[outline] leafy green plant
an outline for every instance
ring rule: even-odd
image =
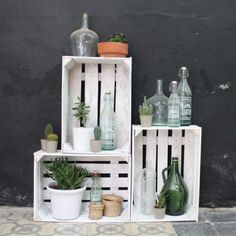
[[[159,208],[165,208],[166,206],[166,201],[168,197],[168,195],[166,193],[162,192],[156,197],[158,198],[156,202],[156,206],[154,207]]]
[[[90,112],[90,106],[86,105],[86,103],[81,101],[81,98],[79,97],[77,97],[78,101],[79,102],[75,103],[76,107],[75,107],[71,109],[76,111],[77,112],[73,115],[79,120],[80,120],[84,128],[85,127],[86,127],[88,116]]]
[[[100,140],[101,138],[101,128],[98,126],[97,125],[94,129],[94,139],[96,140]]]
[[[62,157],[58,157],[56,158],[51,160],[51,163],[50,163],[45,166],[47,171],[47,173],[51,178],[57,182],[57,185],[58,189],[64,190],[68,190],[77,189],[83,187],[87,179],[87,177],[91,176],[91,174],[86,168],[78,167],[74,164],[69,164],[67,158]]]
[[[119,33],[113,36],[111,34],[109,41],[110,42],[116,42],[127,43],[127,39],[126,39],[124,34],[123,33]]]
[[[144,96],[144,101],[142,105],[139,105],[139,114],[142,115],[152,115],[153,111],[153,107],[152,104],[148,103],[146,99],[146,96]]]
[[[52,133],[48,135],[47,138],[48,141],[58,141],[59,138],[57,134],[53,133]]]
[[[44,130],[44,138],[47,139],[48,135],[53,133],[53,128],[52,124],[48,123],[50,124],[47,124]]]

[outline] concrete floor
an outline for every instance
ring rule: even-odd
[[[61,223],[56,223],[34,222],[32,219],[33,215],[32,212],[32,208],[1,207],[0,207],[0,236],[11,236],[15,235],[28,236],[60,236],[64,235],[71,236],[75,235],[82,236],[90,235],[91,236],[117,236],[121,235],[130,236],[146,236],[150,235],[167,236],[216,236],[236,236],[236,208],[226,208],[210,209],[204,208],[200,209],[199,223],[188,222],[172,223],[120,223],[116,224],[98,223],[81,224]]]

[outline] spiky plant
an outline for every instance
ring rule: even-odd
[[[65,190],[69,190],[81,188],[83,187],[88,177],[92,176],[91,175],[91,174],[86,168],[78,167],[74,164],[70,164],[68,163],[68,159],[63,157],[58,157],[56,158],[51,160],[51,163],[50,163],[45,166],[47,171],[47,173],[51,178],[57,182],[57,185],[58,189]]]
[[[142,105],[139,106],[139,114],[142,115],[152,115],[153,111],[153,107],[152,104],[148,103],[146,97],[147,96],[144,96],[144,100],[142,104]]]
[[[80,121],[84,128],[85,127],[86,127],[87,122],[89,113],[90,113],[90,106],[86,105],[86,103],[81,101],[81,98],[79,97],[77,97],[78,102],[75,103],[76,107],[72,108],[72,110],[75,110],[74,116]]]
[[[166,193],[162,192],[161,192],[157,198],[158,198],[156,202],[156,208],[165,208],[166,206],[166,202],[168,195]]]
[[[109,41],[110,42],[117,42],[126,43],[127,42],[127,38],[126,40],[124,33],[119,33],[113,36],[111,34]]]
[[[94,139],[96,140],[100,140],[101,138],[101,128],[98,126],[97,125],[94,129]]]
[[[48,135],[53,133],[53,128],[52,123],[51,125],[50,123],[46,125],[44,131],[44,138],[47,139]]]

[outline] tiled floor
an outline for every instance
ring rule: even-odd
[[[170,223],[111,223],[107,224],[103,223],[75,224],[67,223],[56,223],[34,222],[32,219],[32,208],[0,207],[0,236],[19,236],[17,235],[26,236],[60,236],[64,235],[68,236],[72,236],[76,235],[81,236],[117,236],[121,235],[130,236],[146,236],[150,235],[167,236],[216,236],[236,236],[236,208],[222,209],[207,209],[205,208],[200,210],[199,223],[190,222]]]

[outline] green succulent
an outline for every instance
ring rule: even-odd
[[[48,135],[53,133],[53,128],[52,124],[48,123],[50,124],[47,124],[44,130],[44,138],[47,139]]]
[[[124,34],[123,33],[119,33],[113,36],[111,34],[109,41],[110,42],[116,42],[127,43],[127,39],[126,39]]]
[[[144,96],[144,100],[143,104],[139,106],[139,114],[142,115],[152,115],[153,111],[153,108],[152,103],[151,105],[148,101],[147,103],[146,96]]]
[[[58,135],[54,133],[52,133],[48,135],[47,138],[48,141],[58,141],[59,139]]]
[[[77,96],[78,102],[75,103],[76,107],[75,107],[71,109],[76,111],[74,115],[78,120],[82,122],[83,127],[86,127],[87,122],[89,113],[90,113],[90,106],[86,105],[86,103],[81,101],[81,99],[82,98],[78,97]]]
[[[156,202],[156,207],[158,208],[162,208],[166,207],[166,201],[168,197],[168,194],[164,193],[166,192],[161,192],[158,197],[158,200]]]
[[[69,190],[81,188],[83,187],[87,179],[87,178],[91,176],[91,173],[85,168],[79,167],[74,164],[70,164],[68,163],[68,159],[63,157],[58,157],[56,158],[51,160],[51,163],[47,164],[45,167],[50,178],[51,178],[57,182],[57,185],[58,189],[65,190]]]

